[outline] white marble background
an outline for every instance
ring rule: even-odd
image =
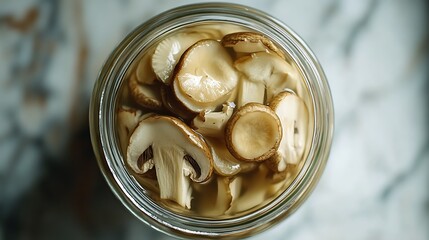
[[[252,239],[348,239],[429,240],[429,185],[428,92],[429,88],[428,55],[429,50],[428,5],[424,0],[323,0],[319,1],[301,0],[271,1],[243,0],[238,2],[266,11],[286,23],[305,39],[321,61],[331,86],[335,108],[336,130],[329,163],[318,187],[301,208],[287,220]],[[137,0],[57,0],[0,0],[0,239],[170,239],[139,222],[124,208],[108,189],[95,164],[88,140],[87,115],[89,97],[99,68],[111,50],[131,29],[154,15],[172,7],[201,1]]]

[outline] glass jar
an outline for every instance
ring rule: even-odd
[[[288,27],[273,17],[261,11],[240,5],[221,3],[209,3],[184,6],[167,11],[149,20],[138,27],[127,36],[110,55],[104,65],[95,84],[90,106],[90,128],[93,147],[100,168],[109,186],[126,208],[138,218],[152,227],[167,234],[178,237],[195,238],[229,238],[249,236],[266,229],[272,226],[288,216],[298,208],[306,198],[319,180],[327,161],[331,145],[334,127],[333,106],[329,87],[322,69],[315,56],[301,38]],[[236,24],[264,34],[281,47],[284,52],[288,53],[302,73],[312,106],[311,110],[313,115],[312,123],[314,128],[310,147],[306,157],[303,161],[302,168],[290,185],[275,199],[261,208],[247,214],[232,218],[218,220],[185,216],[163,208],[146,195],[143,189],[127,171],[119,146],[115,125],[115,110],[118,104],[118,96],[127,71],[139,54],[152,43],[160,39],[165,35],[179,28],[193,24],[206,22],[214,22]]]

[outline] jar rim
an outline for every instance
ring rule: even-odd
[[[228,3],[199,3],[186,5],[168,10],[152,18],[139,26],[127,36],[123,40],[108,57],[101,70],[94,87],[90,107],[90,125],[91,139],[98,164],[105,178],[111,189],[129,211],[138,218],[152,227],[167,234],[177,237],[203,237],[207,238],[247,236],[263,230],[291,214],[306,198],[314,187],[321,175],[326,164],[332,142],[334,126],[333,109],[332,99],[328,83],[322,68],[315,56],[305,42],[292,30],[280,21],[268,14],[256,9],[243,5]],[[283,47],[286,43],[296,54],[294,61],[309,74],[307,82],[314,106],[314,127],[313,140],[304,166],[299,174],[286,190],[271,202],[244,216],[220,220],[208,220],[191,217],[186,217],[164,209],[154,202],[146,194],[134,195],[143,190],[136,185],[127,185],[133,179],[119,170],[126,170],[112,131],[115,121],[116,97],[128,68],[137,56],[139,52],[158,37],[175,28],[191,23],[200,23],[210,21],[223,21],[246,25],[253,28],[263,28],[271,33],[273,40]],[[150,204],[142,207],[141,202]]]

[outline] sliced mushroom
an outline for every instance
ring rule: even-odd
[[[236,32],[224,36],[221,42],[223,46],[228,47],[232,47],[235,52],[242,53],[247,53],[264,52],[269,51],[273,52],[283,59],[286,58],[284,54],[272,41],[262,34],[254,32]]]
[[[231,116],[233,112],[235,105],[232,101],[228,103],[224,104],[221,112],[202,112],[193,119],[192,124],[193,129],[194,129],[200,133],[205,136],[209,136],[216,137],[223,136],[225,129],[226,124]]]
[[[283,137],[276,152],[268,161],[271,168],[279,172],[285,170],[287,164],[297,164],[302,158],[304,154],[307,139],[308,131],[309,117],[307,108],[304,102],[295,94],[289,91],[285,91],[278,94],[269,105],[279,117],[282,127],[282,131]]]
[[[201,216],[208,217],[223,217],[238,196],[239,192],[241,189],[241,177],[229,177],[217,176],[216,179],[212,178],[209,182],[201,184],[195,183],[191,183],[194,190],[195,200],[192,206],[192,210],[196,212]]]
[[[214,40],[201,40],[194,44],[184,53],[177,66],[173,84],[173,91],[177,98],[190,110],[194,112],[199,112],[207,110],[214,110],[223,103],[227,101],[231,94],[233,93],[238,81],[238,75],[232,65],[232,59],[225,49],[220,43]]]
[[[221,176],[217,177],[217,193],[215,201],[215,206],[210,210],[214,216],[218,215],[222,215],[230,208],[232,201],[232,197],[229,185],[230,185],[230,179],[226,177],[219,177]]]
[[[163,108],[162,100],[160,90],[160,86],[157,84],[150,85],[144,84],[139,83],[135,75],[131,75],[128,82],[128,88],[129,86],[130,93],[135,101],[140,105],[146,108],[153,110],[162,110]]]
[[[235,62],[235,66],[248,80],[248,85],[242,85],[243,89],[242,91],[248,95],[238,95],[241,96],[242,100],[237,100],[244,102],[249,98],[249,95],[254,94],[250,91],[255,91],[259,95],[266,91],[265,101],[270,102],[273,97],[290,85],[295,85],[299,81],[301,77],[297,69],[282,58],[277,55],[264,52],[257,52],[259,53],[254,53],[249,56],[242,57]],[[264,86],[260,85],[263,83]]]
[[[231,194],[232,198],[231,205],[233,204],[235,200],[239,197],[241,193],[242,181],[242,177],[234,177],[231,181],[230,179],[229,187]]]
[[[287,171],[283,171],[283,172],[276,173],[278,172],[273,173],[269,176],[268,177],[268,184],[266,190],[267,196],[274,196],[280,194],[281,190],[283,190],[286,185],[290,184],[290,181],[292,181],[291,175],[292,176],[291,172]]]
[[[190,120],[194,118],[198,114],[188,110],[176,97],[173,93],[172,89],[170,87],[166,86],[162,86],[161,89],[161,96],[164,107],[175,116],[179,117],[185,120]]]
[[[191,33],[179,33],[171,36],[165,39],[158,44],[152,57],[152,67],[158,79],[162,82],[166,84],[170,84],[174,69],[180,58],[185,51],[192,45],[198,41],[202,39],[208,38],[212,35],[202,32],[193,32]]]
[[[225,139],[227,147],[233,156],[241,160],[248,161],[262,161],[272,156],[276,151],[282,138],[281,124],[279,118],[271,108],[265,105],[256,103],[248,103],[236,111],[229,121],[226,127]]]
[[[261,81],[255,81],[249,80],[246,76],[242,75],[239,82],[237,101],[237,107],[240,107],[245,105],[245,104],[253,102],[254,103],[261,103],[261,104],[265,102],[265,94],[266,90],[265,86],[265,82]]]
[[[263,205],[270,201],[275,197],[282,193],[284,189],[293,179],[289,172],[275,173],[271,172],[264,164],[260,164],[257,169],[256,169],[250,174],[240,177],[235,178],[234,181],[239,180],[234,185],[231,181],[230,188],[231,194],[233,197],[232,203],[230,209],[228,209],[227,214],[240,213],[250,210],[255,207]]]
[[[154,115],[154,113],[152,113],[142,114],[142,111],[128,107],[121,107],[118,111],[117,119],[118,129],[118,135],[121,148],[125,153],[126,151],[129,140],[129,138],[136,127],[141,120]]]
[[[227,148],[223,139],[221,139],[206,137],[205,139],[209,146],[211,150],[214,165],[214,169],[216,173],[222,176],[233,176],[241,172],[246,172],[251,170],[257,167],[257,164],[252,162],[244,162],[239,160],[233,156]]]
[[[221,210],[222,215],[223,214],[229,214],[230,210],[234,203],[238,198],[241,192],[242,188],[242,178],[240,177],[220,177],[220,175],[217,179],[217,186],[218,186],[217,190],[218,192],[216,201],[218,209]]]
[[[213,160],[208,147],[206,143],[184,123],[177,118],[164,116],[152,116],[141,121],[131,136],[129,145],[127,151],[127,161],[130,167],[137,173],[143,173],[154,167],[159,185],[161,199],[168,199],[174,201],[183,207],[190,209],[192,196],[192,189],[190,185],[190,180],[197,182],[201,182],[205,181],[211,176],[213,169]]]
[[[251,177],[245,177],[236,183],[234,187],[235,195],[240,197],[234,197],[233,199],[231,208],[226,213],[238,213],[249,210],[261,204],[266,200],[267,184],[267,177],[269,173],[268,169],[262,164],[252,172]]]
[[[265,102],[266,84],[264,78],[255,77],[249,78],[247,74],[247,69],[246,69],[248,62],[252,62],[252,56],[245,56],[238,59],[234,64],[235,68],[245,74],[241,74],[237,99],[237,106],[240,107],[250,102],[263,103]]]
[[[143,84],[150,85],[155,83],[156,81],[156,77],[154,72],[152,68],[151,61],[154,50],[155,49],[150,49],[144,54],[138,62],[136,69],[136,73],[135,71],[137,81],[141,84]]]

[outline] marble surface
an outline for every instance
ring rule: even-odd
[[[332,0],[312,1],[308,0],[266,1],[237,1],[265,11],[286,23],[305,39],[322,63],[331,87],[335,106],[336,129],[330,159],[325,172],[316,190],[300,209],[284,222],[250,239],[390,239],[429,240],[429,185],[428,92],[429,88],[428,55],[429,41],[428,22],[428,4],[423,0],[406,1],[402,0]],[[87,119],[88,103],[96,76],[102,63],[113,48],[128,32],[140,23],[171,7],[201,1],[137,0],[93,0],[89,1],[31,0],[14,1],[4,0],[0,2],[0,239],[170,239],[136,220],[113,195],[99,172],[93,156],[89,139]]]

